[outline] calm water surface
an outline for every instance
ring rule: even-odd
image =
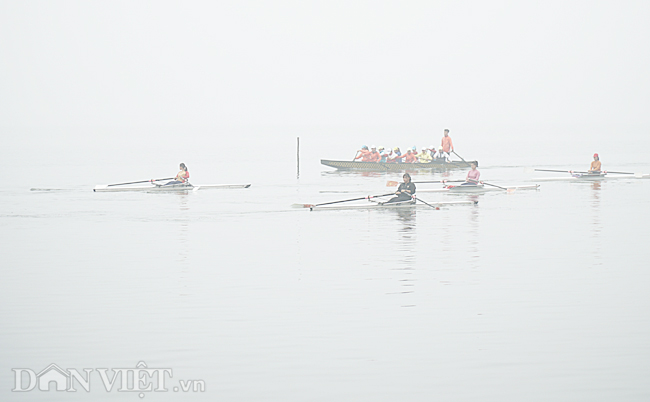
[[[201,191],[184,194],[123,193],[92,193],[98,175],[110,180],[110,170],[84,174],[82,181],[49,179],[5,187],[0,193],[0,227],[3,279],[0,283],[0,392],[2,400],[140,400],[138,393],[106,392],[94,376],[91,392],[14,392],[14,368],[29,368],[38,372],[53,362],[63,368],[133,368],[142,360],[151,368],[173,368],[169,389],[181,380],[204,380],[206,392],[147,392],[144,400],[269,401],[432,401],[646,401],[650,399],[650,273],[648,269],[650,228],[647,207],[650,196],[650,180],[615,180],[591,183],[543,182],[539,191],[496,192],[477,196],[478,205],[408,211],[322,211],[290,208],[292,203],[315,203],[387,192],[386,181],[399,179],[399,174],[336,173],[309,161],[299,180],[292,176],[292,162],[275,168],[283,177],[247,170],[230,180],[193,180],[197,183],[253,182],[251,189]],[[483,178],[499,184],[524,183],[542,175],[524,173],[524,163],[482,166]],[[470,197],[420,193],[423,201],[466,199]],[[441,174],[418,174],[414,180],[438,179]],[[29,191],[30,187],[54,188],[58,191]],[[644,168],[620,163],[618,170]],[[45,170],[66,168],[51,162]],[[91,164],[77,166],[88,172]]]

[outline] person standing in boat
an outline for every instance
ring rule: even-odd
[[[181,163],[179,166],[180,170],[177,174],[174,180],[167,183],[164,185],[170,185],[183,184],[188,183],[188,180],[190,176],[187,168],[185,164]]]
[[[594,160],[591,163],[588,173],[593,174],[600,174],[601,172],[601,163],[599,159],[599,156],[596,152],[593,156]]]
[[[471,162],[470,164],[471,168],[466,177],[466,182],[461,184],[462,185],[475,185],[479,184],[480,174],[480,173],[477,169],[477,162]]]
[[[400,184],[396,192],[396,197],[391,198],[387,203],[401,202],[408,201],[412,200],[412,196],[416,193],[416,185],[411,181],[411,177],[407,172],[403,176],[403,183]]]
[[[449,137],[449,129],[445,129],[444,131],[444,135],[442,139],[441,145],[445,153],[449,154],[454,151],[453,143],[452,142],[451,137]]]

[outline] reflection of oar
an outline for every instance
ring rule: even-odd
[[[431,183],[438,183],[457,182],[463,182],[466,180],[439,180],[435,181],[418,181],[412,182],[416,184]],[[386,185],[388,187],[394,187],[396,186],[400,183],[396,181],[388,181]]]
[[[360,200],[376,198],[387,196],[394,195],[394,193],[390,193],[386,194],[370,196],[356,198],[343,200],[324,203],[316,204],[293,204],[292,207],[297,208],[310,208],[318,206],[328,205],[333,204]]]
[[[161,179],[154,179],[142,181],[128,182],[124,183],[108,184],[107,187],[122,185],[134,184],[143,183],[147,183],[153,181],[172,180],[175,178],[163,178]]]
[[[469,163],[464,160],[466,159],[464,159],[453,150],[451,152],[460,158],[463,162],[469,166],[471,165]]]

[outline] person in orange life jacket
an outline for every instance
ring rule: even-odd
[[[599,156],[596,152],[593,156],[594,159],[591,163],[588,173],[593,174],[600,173],[601,171],[601,167],[602,165],[599,159]]]
[[[376,149],[375,145],[373,145],[371,146],[370,157],[370,162],[379,162],[380,158],[381,160],[381,156],[380,154]]]
[[[417,158],[416,154],[412,152],[413,151],[409,149],[406,154],[404,160],[405,163],[413,163],[417,162]]]
[[[355,157],[355,160],[361,158],[361,162],[366,162],[370,161],[371,154],[366,145],[363,145],[361,150],[357,151],[358,156]]]
[[[179,167],[181,169],[180,170],[177,174],[174,180],[167,183],[164,184],[166,185],[183,184],[188,182],[188,180],[190,176],[187,168],[185,164],[181,163]]]
[[[416,186],[411,180],[411,176],[406,172],[403,176],[403,183],[400,184],[396,192],[396,197],[392,198],[388,201],[386,203],[409,201],[411,200],[416,191]]]
[[[445,129],[444,131],[444,135],[441,142],[441,145],[445,153],[450,154],[454,149],[451,137],[449,137],[449,129]]]

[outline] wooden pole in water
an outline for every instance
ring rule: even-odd
[[[299,155],[300,147],[300,140],[298,136],[297,139],[297,177],[299,180],[300,168],[300,159]]]

